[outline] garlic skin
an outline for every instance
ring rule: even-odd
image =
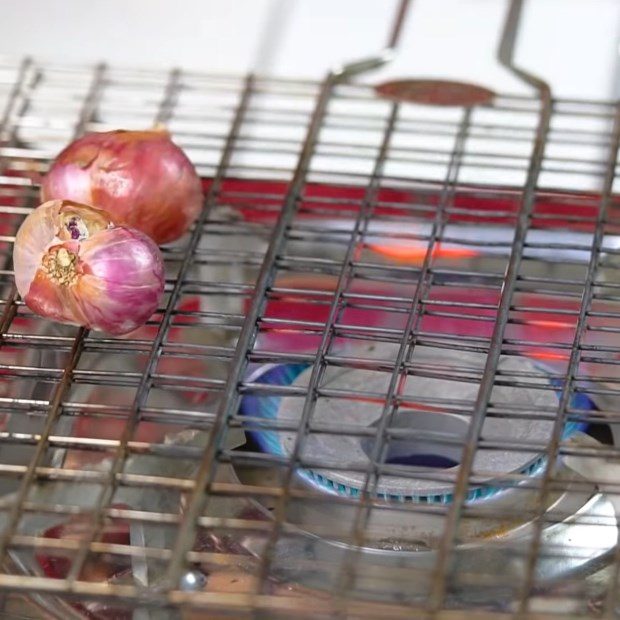
[[[116,223],[141,230],[159,244],[171,242],[182,236],[196,219],[202,207],[203,197],[201,181],[192,164],[185,154],[172,140],[168,132],[162,129],[148,131],[129,131],[121,130],[88,134],[74,141],[59,154],[42,183],[41,200],[64,199],[96,205],[109,213]]]
[[[16,286],[26,305],[37,314],[59,322],[78,325],[115,334],[127,333],[143,325],[158,307],[164,288],[164,267],[161,253],[152,240],[139,231],[115,225],[105,211],[66,200],[54,200],[42,204],[25,219],[16,236],[13,255]]]

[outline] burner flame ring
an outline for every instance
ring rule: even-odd
[[[468,418],[438,407],[417,404],[405,398],[395,413],[389,427],[391,437],[381,462],[397,473],[382,474],[374,494],[379,499],[401,502],[448,504],[454,499],[452,491],[467,430]],[[514,476],[529,477],[538,475],[545,465],[544,446],[551,432],[552,420],[541,420],[537,411],[557,407],[558,397],[552,378],[541,382],[541,389],[513,396],[509,388],[497,388],[503,402],[512,400],[525,407],[521,416],[488,416],[483,429],[483,439],[494,441],[515,440],[515,449],[479,449],[474,468],[475,475],[467,497],[468,502],[483,500],[508,490],[521,482],[514,482]],[[348,497],[358,497],[363,487],[374,440],[373,433],[350,438],[344,435],[316,434],[309,435],[301,458],[333,464],[322,468],[311,466],[298,468],[297,475],[301,481],[322,491]],[[294,422],[299,414],[300,398],[280,395],[244,395],[240,409],[241,416],[254,418],[245,422],[245,428],[264,452],[288,459],[294,444],[296,433],[270,429],[256,419]],[[314,418],[322,422],[334,420],[367,429],[376,428],[384,400],[360,397],[353,407],[350,402],[325,399],[317,407]],[[303,363],[259,367],[251,380],[261,384],[302,386],[309,374],[309,366]],[[527,358],[506,358],[502,365],[504,371],[537,370],[543,377],[547,372],[539,363]],[[421,362],[438,359],[454,364],[456,360],[471,362],[476,356],[460,353],[429,354],[420,347]],[[428,396],[428,385],[412,376],[412,393]],[[564,429],[564,439],[584,428],[583,423],[568,421]],[[439,383],[431,389],[445,394],[447,385]],[[355,381],[368,387],[368,379],[360,375]],[[589,398],[586,408],[595,408]],[[461,390],[475,390],[475,384]],[[340,369],[337,373],[355,372]],[[530,446],[541,445],[538,451]],[[347,463],[353,464],[348,472]]]

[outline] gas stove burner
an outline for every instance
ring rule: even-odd
[[[381,475],[375,493],[378,498],[403,502],[450,504],[459,461],[469,424],[469,416],[478,388],[478,382],[485,358],[482,354],[417,347],[412,362],[413,374],[407,378],[400,404],[389,426],[393,436],[386,446],[384,463],[400,467],[404,475]],[[503,356],[497,372],[506,379],[494,387],[492,402],[496,409],[487,414],[473,468],[475,475],[467,500],[471,502],[490,497],[510,487],[507,481],[509,475],[536,476],[545,464],[544,447],[551,436],[553,415],[558,405],[557,386],[544,367],[528,358]],[[322,432],[311,432],[305,437],[301,451],[301,462],[330,464],[325,467],[303,467],[297,472],[301,480],[324,491],[356,498],[363,489],[376,437],[370,430],[378,426],[390,377],[389,373],[328,367],[321,384],[322,389],[348,394],[346,398],[320,396],[310,424],[322,427]],[[247,395],[242,402],[240,414],[294,425],[299,422],[304,402],[299,396]],[[312,368],[302,363],[261,367],[254,374],[253,381],[265,384],[307,387]],[[250,433],[261,449],[268,453],[287,458],[293,453],[297,432],[256,429],[256,423]],[[589,398],[579,394],[571,404],[585,410],[595,408]],[[581,423],[567,422],[562,436],[567,438],[585,426]],[[330,424],[352,429],[349,435],[325,431]],[[514,448],[497,449],[484,447],[495,443],[512,444]],[[385,359],[393,359],[386,348]]]

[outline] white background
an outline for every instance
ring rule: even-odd
[[[384,41],[395,2],[391,0],[0,0],[0,55],[18,57],[28,54],[43,59],[74,63],[91,63],[104,60],[112,64],[164,68],[173,66],[209,72],[243,72],[256,65],[261,72],[304,77],[320,77],[330,65],[374,52]],[[620,18],[620,0],[528,0],[519,40],[518,62],[549,79],[557,95],[606,98],[618,96],[617,66]],[[495,89],[521,92],[524,88],[498,66],[494,54],[507,4],[504,0],[415,0],[407,22],[400,56],[385,75],[450,77],[476,81]]]

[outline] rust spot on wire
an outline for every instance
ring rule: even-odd
[[[490,104],[496,95],[492,91],[476,84],[462,82],[442,80],[402,79],[383,83],[376,86],[375,91],[379,96],[394,100],[429,105],[471,107],[477,105]]]

